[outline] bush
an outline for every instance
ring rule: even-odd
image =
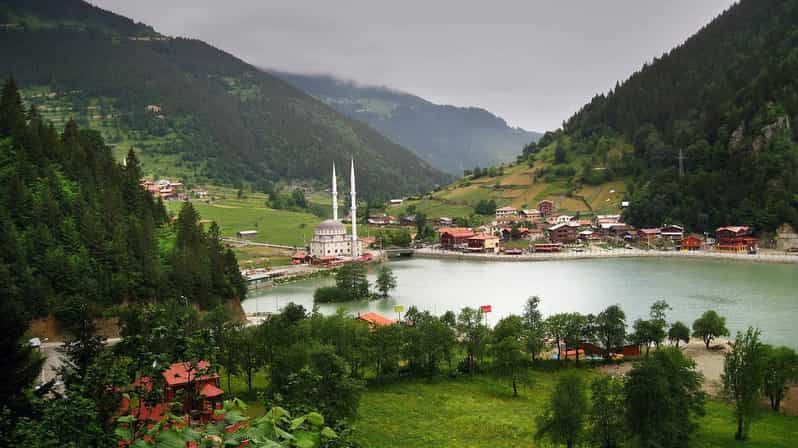
[[[352,300],[351,294],[346,289],[335,286],[330,286],[328,287],[319,287],[314,293],[314,301],[317,303],[325,303],[340,302]]]

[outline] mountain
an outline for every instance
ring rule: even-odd
[[[180,176],[188,181],[232,184],[282,179],[327,181],[333,160],[344,166],[352,155],[356,160],[360,190],[365,197],[382,198],[425,190],[451,178],[361,122],[345,116],[281,80],[199,40],[165,37],[151,28],[77,0],[0,0],[0,76],[13,76],[22,89],[25,101],[38,107],[42,115],[59,125],[73,117],[83,126],[98,130],[115,146],[117,158],[132,146],[139,152],[145,174]]]
[[[510,128],[504,120],[481,108],[438,105],[417,96],[383,87],[362,86],[352,82],[325,75],[309,75],[271,71],[278,77],[329,105],[339,112],[368,124],[392,140],[410,149],[437,168],[456,175],[462,175],[463,170],[500,164],[514,160],[520,148],[532,141],[536,141],[542,135],[519,128]]]
[[[531,165],[542,163],[534,175],[539,178],[566,182],[571,191],[609,181],[625,181],[631,206],[626,210],[626,220],[637,226],[657,226],[667,222],[681,223],[695,231],[711,230],[720,225],[751,225],[760,231],[771,231],[784,222],[798,225],[798,131],[795,126],[798,109],[798,0],[741,0],[680,45],[649,63],[607,93],[595,97],[555,132],[548,133],[535,145],[530,145],[522,155]]]

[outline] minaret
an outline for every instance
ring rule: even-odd
[[[352,158],[351,167],[351,209],[352,231],[352,258],[358,257],[359,247],[357,233],[356,197],[355,176],[354,164],[354,160]]]
[[[335,166],[333,162],[332,171],[332,200],[333,220],[338,221],[338,203],[337,186],[337,182]]]

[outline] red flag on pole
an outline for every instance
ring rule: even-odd
[[[481,312],[484,313],[490,313],[492,310],[492,306],[490,305],[482,305],[480,308]]]

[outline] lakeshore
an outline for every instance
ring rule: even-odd
[[[480,253],[467,253],[431,248],[424,248],[415,250],[415,256],[419,257],[464,260],[515,262],[523,262],[569,260],[576,260],[617,258],[675,258],[725,260],[746,262],[798,264],[798,254],[774,253],[741,254],[710,251],[671,251],[628,249],[598,250],[569,251],[546,253],[527,253],[515,255]]]

